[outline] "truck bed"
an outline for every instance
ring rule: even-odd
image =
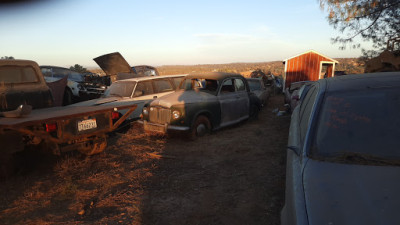
[[[10,118],[0,117],[0,128],[5,128],[17,126],[28,126],[34,124],[41,123],[47,121],[51,121],[63,119],[67,119],[75,117],[84,116],[88,116],[92,114],[110,111],[115,107],[111,106],[74,106],[70,106],[58,107],[54,107],[42,109],[33,110],[28,116],[17,118]],[[118,107],[118,109],[125,109],[134,107],[137,105],[130,103],[126,103],[126,104]]]

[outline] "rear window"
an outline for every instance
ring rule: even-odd
[[[39,82],[39,79],[33,67],[29,66],[1,66],[0,69],[0,83],[9,84],[30,83],[32,83]]]
[[[315,152],[320,155],[325,156],[333,155],[344,152],[365,154],[394,159],[400,159],[399,143],[400,131],[400,116],[398,115],[400,111],[400,91],[398,88],[384,89],[380,88],[361,91],[329,94],[325,98],[319,120],[317,124],[316,137],[314,141]]]

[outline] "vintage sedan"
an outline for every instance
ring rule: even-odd
[[[400,215],[397,211],[400,207],[400,153],[399,149],[400,125],[400,118],[397,114],[400,110],[400,72],[353,75],[323,79],[313,82],[301,97],[299,105],[294,109],[291,120],[287,153],[286,183],[285,204],[281,214],[281,224],[285,225],[306,224],[316,225],[325,224],[398,224],[400,220]]]
[[[140,119],[141,112],[144,105],[152,100],[171,93],[176,90],[183,79],[186,75],[181,75],[152,76],[132,78],[114,81],[101,98],[82,102],[70,106],[88,106],[105,105],[118,107],[119,105],[123,105],[129,102],[137,104],[136,110],[128,117],[126,122],[122,125],[130,124],[128,122]],[[126,110],[123,110],[119,113],[124,114]]]
[[[250,90],[247,82],[245,78],[239,74],[221,73],[212,72],[214,73],[196,73],[187,76],[181,84],[181,90],[154,100],[148,105],[143,108],[143,121],[145,130],[165,133],[169,130],[188,131],[191,137],[202,136],[212,130],[234,124],[252,117],[256,117],[261,105],[259,100]]]

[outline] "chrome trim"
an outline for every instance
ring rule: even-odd
[[[171,125],[168,125],[167,129],[170,130],[176,130],[183,131],[187,131],[191,128],[188,127],[182,126]]]

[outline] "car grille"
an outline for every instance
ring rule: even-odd
[[[155,123],[159,123],[163,124],[168,123],[170,122],[171,114],[171,110],[169,109],[160,108],[156,107],[151,107],[149,111],[149,121]]]

